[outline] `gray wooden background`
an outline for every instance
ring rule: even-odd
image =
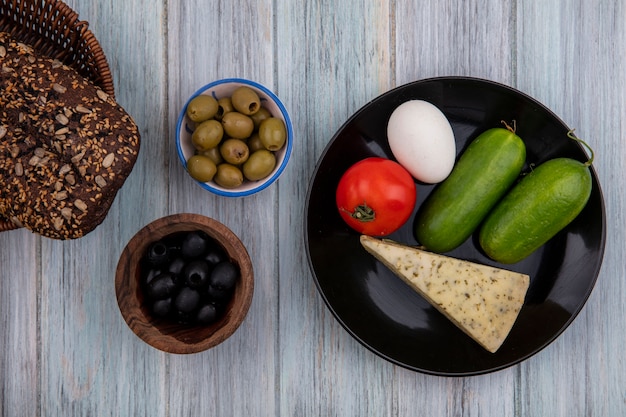
[[[618,417],[626,415],[626,278],[624,261],[626,154],[624,139],[626,107],[626,2],[622,0],[421,0],[70,0],[70,4],[90,26],[105,50],[114,76],[117,99],[138,122],[143,140],[139,161],[103,224],[86,238],[68,243],[43,239],[22,230],[0,233],[0,416],[480,416]],[[317,159],[335,131],[356,110],[385,91],[411,81],[439,75],[467,75],[491,79],[517,88],[547,105],[596,150],[595,166],[603,187],[609,228],[604,264],[596,286],[585,308],[564,334],[542,352],[519,365],[493,374],[467,378],[442,378],[415,373],[393,365],[369,352],[347,334],[326,308],[318,294],[306,260],[303,238],[303,218],[306,190]],[[227,341],[211,351],[189,356],[168,355],[146,345],[129,330],[118,311],[113,284],[114,271],[123,246],[137,230],[157,217],[178,212],[198,212],[220,220],[238,234],[249,249],[256,271],[256,290],[250,312],[242,327]],[[189,94],[212,80],[232,76],[249,78],[268,86],[283,99],[291,114],[296,140],[290,164],[277,185],[255,196],[233,200],[210,195],[191,182],[178,162],[173,142],[176,117]]]

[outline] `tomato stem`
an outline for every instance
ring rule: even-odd
[[[588,160],[584,165],[588,167],[589,166],[593,163],[594,157],[594,152],[592,148],[584,141],[576,136],[575,137],[574,130],[576,129],[571,129],[567,134],[568,137],[580,143],[589,150],[590,154],[590,158]]]
[[[362,205],[359,205],[354,208],[354,211],[350,212],[349,210],[343,209],[346,212],[354,219],[358,220],[362,222],[369,222],[374,221],[376,217],[375,215],[375,211],[364,202]]]

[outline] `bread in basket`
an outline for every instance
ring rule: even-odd
[[[103,53],[95,38],[75,13],[59,0],[5,2],[0,4],[0,214],[4,224],[0,230],[23,227],[47,237],[59,239],[79,238],[90,232],[103,221],[117,193],[132,170],[138,154],[140,138],[137,126],[132,119],[114,99],[111,75]]]

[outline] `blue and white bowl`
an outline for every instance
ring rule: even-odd
[[[238,188],[224,188],[212,181],[208,182],[201,182],[193,179],[203,188],[215,194],[230,197],[240,197],[252,195],[268,187],[276,181],[283,172],[289,161],[293,144],[293,128],[286,108],[277,96],[265,86],[250,80],[235,78],[229,78],[216,81],[206,85],[198,90],[190,97],[181,111],[177,122],[176,133],[176,144],[178,156],[183,166],[187,171],[187,159],[196,153],[191,138],[193,131],[194,123],[187,118],[186,113],[187,106],[192,99],[201,94],[211,95],[217,99],[230,96],[239,86],[247,86],[256,91],[260,98],[262,105],[268,109],[273,116],[282,120],[285,124],[287,135],[285,146],[275,153],[277,163],[273,171],[266,178],[256,181],[245,180]]]

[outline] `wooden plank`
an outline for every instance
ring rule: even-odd
[[[514,80],[516,69],[514,57],[516,38],[515,29],[516,17],[515,12],[516,2],[508,0],[499,2],[493,1],[487,5],[479,1],[473,0],[464,2],[445,1],[441,2],[398,2],[394,13],[396,20],[394,34],[395,51],[394,56],[395,80],[397,85],[425,78],[441,76],[467,76],[478,77],[509,84]]]
[[[261,411],[265,415],[276,415],[275,391],[277,386],[275,370],[278,298],[276,297],[278,284],[277,195],[276,186],[272,186],[255,195],[241,198],[220,197],[203,190],[189,177],[176,157],[171,141],[170,154],[170,191],[169,206],[171,212],[193,212],[206,215],[223,223],[239,236],[251,256],[255,275],[255,290],[248,316],[240,328],[225,342],[206,352],[191,356],[170,358],[168,374],[168,388],[170,395],[169,412],[173,415],[213,414],[223,416],[240,416]],[[170,137],[173,138],[175,121],[190,95],[203,86],[218,79],[236,77],[253,80],[274,91],[275,86],[273,14],[274,10],[271,1],[251,2],[242,0],[206,2],[181,0],[168,2],[168,56]]]
[[[507,84],[514,82],[515,72],[514,58],[515,32],[515,2],[491,2],[487,8],[475,1],[465,2],[446,1],[442,2],[403,2],[396,7],[395,44],[395,78],[398,85],[425,78],[450,75],[479,77]],[[401,415],[456,415],[460,412],[464,415],[487,415],[510,416],[516,415],[515,392],[517,388],[517,372],[514,367],[491,375],[467,378],[452,378],[443,380],[439,378],[419,375],[402,374],[402,383],[398,383],[397,403]]]
[[[373,2],[364,1],[342,2],[323,1],[315,2],[278,1],[277,6],[277,71],[278,91],[287,101],[294,123],[296,142],[291,164],[279,186],[280,201],[279,216],[280,280],[279,341],[280,415],[353,416],[378,415],[394,415],[395,385],[393,378],[394,367],[359,344],[334,319],[317,292],[306,258],[303,238],[306,191],[317,160],[337,129],[356,111],[370,100],[390,88],[392,79],[391,51],[389,47],[392,20],[389,1]]]
[[[122,248],[134,233],[147,222],[167,212],[167,157],[167,121],[165,107],[164,29],[162,25],[163,10],[161,3],[139,1],[121,4],[110,2],[75,2],[71,5],[90,26],[103,47],[113,74],[117,100],[136,120],[142,136],[142,146],[139,159],[131,175],[119,193],[106,219],[95,231],[78,241],[62,242],[47,240],[42,241],[41,258],[42,270],[40,347],[41,351],[40,412],[49,415],[160,415],[167,406],[167,399],[164,395],[166,380],[160,376],[166,372],[168,356],[142,343],[127,327],[118,310],[113,284],[115,270]]]
[[[626,32],[622,24],[626,15],[625,2],[573,2],[565,7],[555,3],[521,2],[519,10],[518,86],[550,108],[594,148],[596,154],[594,165],[602,184],[607,212],[608,237],[602,269],[595,288],[583,311],[566,332],[536,358],[522,365],[523,382],[520,393],[521,415],[548,415],[557,416],[580,415],[626,415],[623,361],[618,359],[626,341],[624,298],[626,283],[623,259],[625,235],[624,199],[621,187],[625,180],[624,166],[626,150],[620,137],[625,127],[623,117],[626,107],[623,88],[626,78],[623,69],[626,64]]]
[[[35,260],[40,249],[40,239],[25,229],[0,232],[0,263],[2,267],[0,271],[0,347],[0,409],[0,415],[9,416],[25,414],[37,416],[39,380],[38,353],[38,300],[37,296],[41,272],[38,264]]]

